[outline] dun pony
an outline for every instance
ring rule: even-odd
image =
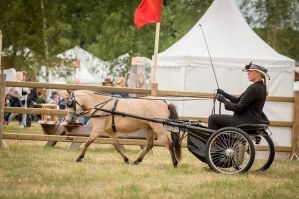
[[[102,111],[96,109],[101,108],[107,110],[120,112],[150,118],[173,119],[178,119],[178,115],[175,106],[171,104],[168,104],[162,100],[151,100],[150,97],[142,99],[124,98],[117,98],[110,96],[98,94],[92,91],[82,90],[78,91],[73,91],[67,99],[66,98],[68,115],[66,118],[66,122],[74,122],[76,117],[82,114],[86,114],[87,116],[91,116],[91,122],[93,127],[89,138],[85,144],[83,149],[76,161],[79,162],[84,158],[86,151],[92,142],[104,132],[108,134],[113,141],[113,145],[117,152],[119,152],[125,163],[129,163],[129,159],[123,152],[120,147],[116,134],[116,132],[121,133],[132,133],[140,129],[146,129],[146,146],[142,151],[137,159],[132,163],[138,164],[142,161],[146,154],[153,148],[155,136],[156,134],[158,140],[162,141],[165,147],[167,147],[170,153],[172,161],[174,167],[176,167],[181,157],[181,150],[180,137],[178,133],[172,133],[165,129],[161,123],[155,123],[150,121],[137,119],[130,117],[115,115]]]

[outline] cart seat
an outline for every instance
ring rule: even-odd
[[[264,129],[268,128],[269,125],[267,124],[243,124],[236,126],[236,127],[241,129],[245,131],[255,131]]]

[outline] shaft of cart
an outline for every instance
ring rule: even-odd
[[[189,125],[187,123],[183,122],[176,122],[172,120],[163,119],[159,118],[150,118],[136,115],[122,112],[109,110],[100,108],[94,108],[97,110],[109,113],[116,115],[119,115],[125,117],[129,117],[142,120],[158,123],[175,127],[177,127],[180,129],[186,129],[186,130],[190,129],[195,130],[200,132],[213,133],[216,131],[210,129],[197,126]],[[100,115],[94,115],[90,118],[103,117]]]

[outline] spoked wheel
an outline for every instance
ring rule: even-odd
[[[256,135],[250,135],[251,139],[252,138],[255,148],[256,152],[255,153],[255,159],[253,164],[251,168],[251,171],[264,171],[268,169],[272,164],[274,160],[275,156],[275,148],[272,140],[269,135],[265,132],[260,133],[262,134]]]
[[[240,129],[232,127],[226,127],[219,130],[212,134],[208,140],[207,145],[206,156],[207,162],[210,168],[215,171],[226,174],[233,174],[242,173],[248,171],[251,167],[253,163],[255,156],[255,151],[253,143],[251,139],[247,133]]]

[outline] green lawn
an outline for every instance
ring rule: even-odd
[[[52,148],[44,148],[45,142],[22,141],[6,140],[9,148],[0,151],[0,198],[164,198],[253,198],[299,198],[299,161],[275,161],[269,171],[262,173],[248,173],[241,175],[228,176],[212,172],[207,165],[202,163],[184,148],[183,153],[183,159],[177,168],[173,168],[168,151],[162,147],[155,147],[155,155],[148,155],[141,164],[137,166],[124,164],[121,158],[110,145],[104,145],[92,144],[81,164],[74,161],[80,152],[67,150],[68,143],[60,143]],[[13,124],[4,129],[5,133],[13,132],[32,133],[42,133],[38,123],[31,128],[20,129]],[[135,159],[140,149],[136,146],[126,146],[126,151],[131,161]]]

